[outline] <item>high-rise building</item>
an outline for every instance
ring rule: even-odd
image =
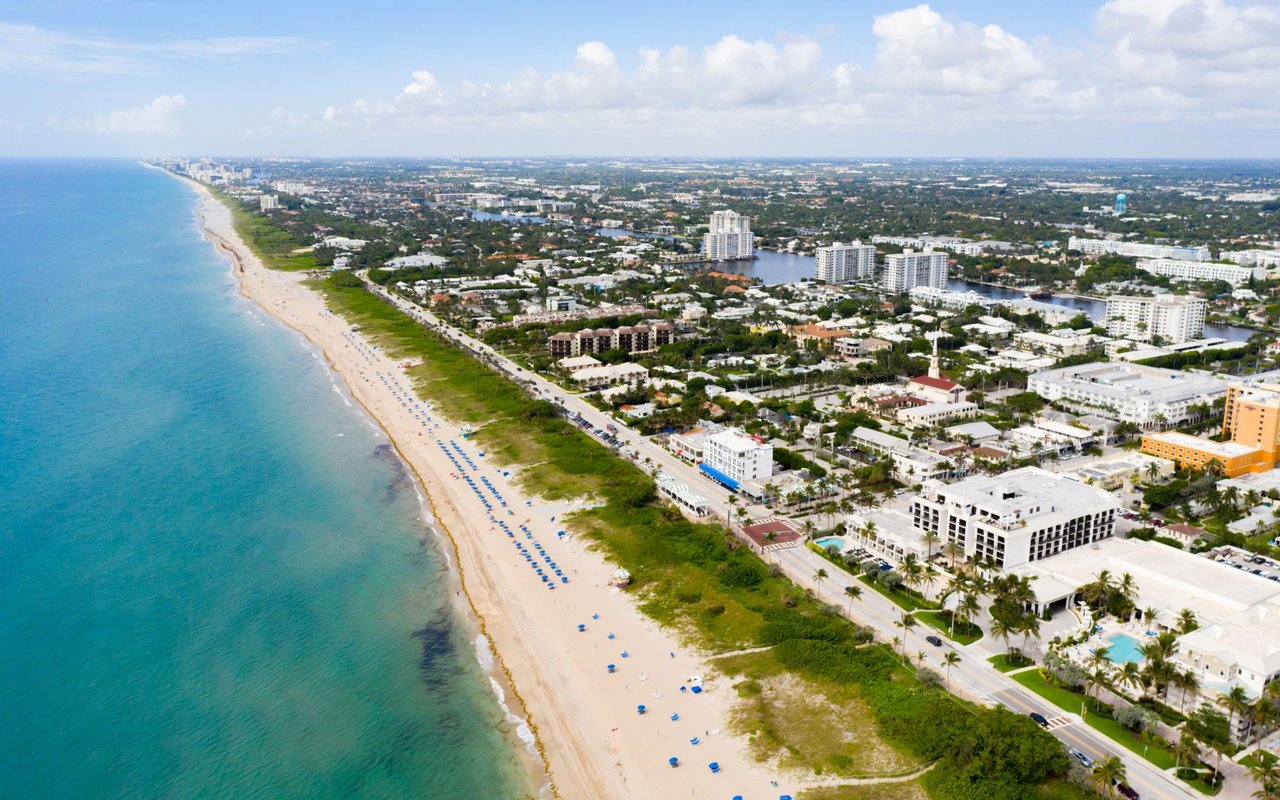
[[[278,196],[274,195],[268,195],[264,194],[259,196],[259,202],[260,212],[265,212],[270,210],[274,210],[279,208]]]
[[[754,237],[751,230],[749,217],[730,210],[719,210],[712,213],[709,225],[709,232],[703,237],[703,256],[709,261],[741,260],[754,258]]]
[[[1125,194],[1121,193],[1116,196],[1114,206],[1114,212],[1116,216],[1120,216],[1126,213],[1127,209],[1127,198]]]
[[[892,294],[907,292],[918,286],[927,286],[939,289],[946,288],[948,260],[946,254],[928,249],[918,253],[908,248],[901,253],[886,255],[885,260],[885,267],[882,284],[885,291]]]
[[[1141,446],[1142,452],[1175,461],[1180,468],[1205,469],[1212,463],[1225,477],[1233,478],[1243,474],[1268,471],[1275,467],[1280,449],[1280,384],[1262,382],[1254,384],[1232,384],[1228,387],[1221,433],[1228,441],[1215,441],[1173,431],[1143,435]]]
[[[875,247],[856,240],[847,244],[836,242],[828,246],[818,247],[815,252],[815,279],[834,284],[839,284],[873,277],[875,268]]]
[[[1108,335],[1142,341],[1152,341],[1158,338],[1169,344],[1178,344],[1202,337],[1206,314],[1207,300],[1197,297],[1164,294],[1151,297],[1129,296],[1112,296],[1107,299],[1106,314],[1106,326]]]

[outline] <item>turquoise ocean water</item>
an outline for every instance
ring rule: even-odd
[[[0,162],[0,798],[511,798],[529,793],[517,747],[449,599],[443,561],[421,516],[417,494],[376,428],[343,395],[309,346],[237,295],[225,262],[200,237],[193,219],[194,193],[169,177],[128,162]]]

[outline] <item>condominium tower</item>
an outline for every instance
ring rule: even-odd
[[[893,294],[908,292],[919,285],[942,289],[946,287],[948,262],[946,254],[927,249],[922,252],[906,249],[902,253],[886,255],[885,260],[885,269],[883,277],[883,287],[886,292]]]
[[[1207,302],[1204,298],[1165,294],[1152,297],[1128,296],[1112,296],[1107,299],[1106,312],[1106,327],[1108,335],[1142,341],[1151,341],[1157,338],[1168,344],[1177,344],[1201,338],[1205,321]]]
[[[750,225],[750,217],[743,215],[731,210],[719,210],[712,213],[709,225],[709,232],[703,236],[703,256],[710,261],[742,260],[754,258],[754,239]]]
[[[873,245],[865,245],[856,240],[847,244],[836,242],[828,246],[818,247],[815,252],[815,278],[826,283],[837,284],[870,278],[874,275],[875,265],[875,249]]]

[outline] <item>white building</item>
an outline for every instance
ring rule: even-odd
[[[725,430],[706,437],[703,444],[703,459],[699,466],[700,470],[719,482],[735,489],[745,481],[767,481],[772,475],[772,447],[735,430]]]
[[[936,426],[944,422],[960,419],[966,419],[977,415],[979,407],[975,403],[965,401],[959,402],[930,403],[922,406],[908,407],[897,411],[897,421],[905,427],[912,430],[920,428]]]
[[[919,252],[908,249],[899,254],[890,254],[885,257],[885,268],[882,285],[885,291],[892,294],[907,292],[918,286],[927,286],[939,289],[946,289],[948,260],[945,253],[926,250]]]
[[[847,244],[836,242],[828,246],[818,247],[815,252],[815,279],[834,284],[839,284],[873,277],[875,269],[875,247],[856,241]]]
[[[1093,413],[1122,422],[1130,422],[1142,428],[1180,424],[1197,417],[1199,405],[1211,405],[1215,399],[1226,396],[1227,381],[1212,375],[1156,368],[1121,362],[1104,362],[1042,371],[1029,376],[1027,388],[1049,401],[1059,403],[1079,413]]]
[[[917,286],[909,291],[912,302],[920,305],[935,306],[950,310],[964,310],[973,305],[988,308],[995,304],[994,300],[971,290],[960,292],[937,288],[933,286]]]
[[[1125,296],[1112,296],[1107,299],[1106,314],[1107,335],[1141,341],[1151,341],[1157,337],[1169,344],[1177,344],[1200,338],[1203,334],[1207,305],[1207,300],[1197,297],[1163,294],[1153,297]]]
[[[709,225],[709,232],[703,237],[703,257],[711,261],[741,260],[754,258],[754,237],[751,231],[750,218],[731,210],[719,210],[712,213]]]
[[[935,534],[939,543],[953,542],[962,548],[966,557],[981,563],[990,561],[1002,568],[1017,566],[1112,537],[1119,501],[1108,493],[1032,466],[995,476],[975,476],[950,485],[929,485],[911,504],[912,525],[918,530]]]
[[[1197,247],[1161,245],[1105,239],[1087,239],[1073,236],[1069,238],[1068,249],[1091,255],[1113,254],[1128,257],[1162,259],[1162,258],[1195,261],[1208,261],[1210,257],[1209,247],[1201,245]]]
[[[1234,286],[1238,286],[1248,282],[1251,278],[1262,279],[1266,278],[1266,270],[1262,268],[1237,266],[1231,264],[1209,263],[1197,261],[1158,258],[1138,261],[1137,267],[1153,274],[1166,276],[1178,281],[1211,281],[1222,280]]]
[[[1245,267],[1252,267],[1273,268],[1280,267],[1280,250],[1273,250],[1250,249],[1241,251],[1224,251],[1219,253],[1219,258]]]
[[[259,208],[260,212],[265,212],[279,208],[278,195],[268,195],[264,194],[259,196]]]

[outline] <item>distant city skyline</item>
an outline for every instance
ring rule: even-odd
[[[1272,0],[1118,0],[1032,4],[967,1],[769,4],[764,2],[650,3],[623,16],[584,2],[403,8],[330,2],[261,4],[234,0],[216,5],[70,2],[0,5],[0,156],[216,154],[258,156],[504,156],[881,157],[1280,158],[1280,4]]]

